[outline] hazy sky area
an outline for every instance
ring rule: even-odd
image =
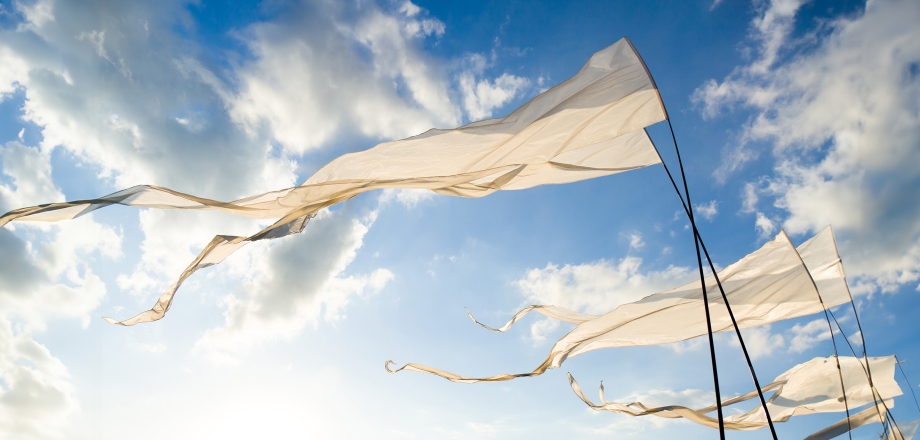
[[[898,355],[912,384],[920,382],[920,156],[920,1],[911,1],[698,0],[669,2],[401,1],[214,1],[86,2],[2,0],[0,9],[0,212],[45,203],[97,197],[138,184],[151,184],[224,201],[299,184],[332,158],[390,140],[509,113],[522,103],[575,74],[593,53],[628,35],[659,86],[679,142],[702,235],[716,264],[724,267],[763,245],[783,228],[797,245],[829,224],[834,228],[871,356]],[[215,234],[250,235],[270,223],[218,213],[110,207],[65,223],[11,223],[0,230],[0,439],[251,439],[396,439],[717,438],[718,431],[685,421],[594,412],[574,395],[564,373],[571,372],[592,399],[602,379],[608,400],[703,406],[715,403],[706,337],[671,345],[603,350],[578,356],[539,377],[469,386],[414,372],[386,373],[384,361],[418,362],[466,375],[530,372],[571,325],[530,315],[505,334],[490,333],[469,321],[465,309],[495,327],[528,304],[554,304],[593,314],[693,280],[697,269],[688,222],[661,165],[607,177],[468,199],[415,191],[375,191],[323,211],[298,235],[247,246],[218,266],[199,271],[183,285],[165,319],[132,327],[109,325],[100,316],[127,318],[147,309]],[[823,313],[748,330],[744,335],[762,384],[802,361],[834,353]],[[736,338],[719,333],[715,338],[724,397],[754,389]],[[777,426],[779,438],[801,438],[844,417],[834,413],[796,417]],[[676,160],[666,122],[648,129],[664,160],[676,170]],[[892,411],[899,423],[920,418],[901,373],[896,377],[905,393]],[[837,309],[844,335],[859,341],[851,307]],[[878,439],[880,424],[856,429],[853,439]],[[770,438],[765,430],[729,433],[729,439]]]

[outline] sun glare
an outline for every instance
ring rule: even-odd
[[[310,439],[307,429],[296,416],[285,411],[274,408],[249,408],[235,413],[225,419],[221,425],[211,434],[210,439],[215,440],[249,440],[257,438],[286,439]]]

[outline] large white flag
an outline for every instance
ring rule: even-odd
[[[851,300],[831,228],[828,227],[795,249],[784,231],[763,246],[718,273],[739,328],[749,328],[816,313]],[[707,334],[703,297],[700,281],[696,280],[678,288],[650,295],[638,301],[621,305],[605,315],[586,315],[555,306],[530,306],[518,313],[503,328],[495,329],[474,321],[490,330],[502,332],[527,313],[531,311],[578,325],[553,345],[545,361],[530,373],[500,374],[488,377],[467,377],[423,365],[411,363],[392,371],[386,363],[388,371],[395,372],[403,369],[433,374],[455,382],[469,383],[485,381],[500,381],[543,374],[546,370],[559,367],[567,358],[603,348],[665,344],[682,341]],[[706,280],[712,328],[713,332],[733,330],[733,324],[714,278],[711,274]]]
[[[276,223],[250,237],[216,236],[161,297],[152,309],[125,321],[108,321],[128,325],[160,319],[170,307],[173,296],[183,281],[198,269],[218,263],[245,244],[257,240],[278,238],[299,232],[317,211],[371,190],[385,188],[406,188],[427,189],[443,194],[479,198],[498,190],[524,189],[540,185],[568,183],[617,173],[660,163],[660,159],[644,128],[667,118],[657,89],[641,59],[629,41],[625,38],[593,55],[575,76],[534,98],[507,116],[472,123],[454,129],[434,129],[410,138],[380,144],[368,150],[344,155],[327,164],[299,186],[257,195],[230,202],[221,202],[150,185],[137,186],[96,199],[41,205],[13,210],[0,217],[0,227],[11,221],[56,221],[75,218],[99,208],[114,204],[148,208],[214,210],[255,218],[280,218]]]

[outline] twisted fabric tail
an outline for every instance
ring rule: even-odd
[[[300,233],[313,215],[307,215],[283,225],[274,225],[252,236],[248,237],[217,235],[211,241],[186,268],[177,280],[165,291],[161,295],[153,307],[131,318],[120,321],[109,317],[103,317],[108,323],[125,326],[131,326],[139,323],[152,322],[163,318],[172,305],[176,292],[186,279],[199,270],[214,265],[218,264],[230,255],[251,242],[261,239],[270,239]]]
[[[531,305],[521,310],[517,313],[503,326],[499,328],[494,328],[484,324],[475,319],[471,313],[467,310],[467,314],[474,323],[488,330],[495,332],[504,332],[511,328],[514,323],[522,318],[530,312],[534,311],[550,318],[574,324],[580,324],[599,317],[601,315],[592,315],[584,314],[562,307],[551,305]]]
[[[404,370],[430,374],[444,378],[452,382],[461,383],[498,382],[512,380],[517,378],[539,376],[552,367],[550,366],[549,359],[532,372],[528,373],[509,374],[503,373],[486,377],[478,377],[462,376],[443,370],[419,364],[412,363],[408,363],[396,369],[391,369],[390,364],[397,365],[394,361],[390,360],[386,361],[385,368],[388,372],[394,374]]]

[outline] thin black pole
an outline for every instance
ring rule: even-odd
[[[828,311],[825,307],[825,314],[835,355],[836,364],[838,371],[838,375],[840,379],[841,386],[845,407],[848,429],[847,433],[849,438],[852,439],[852,429],[845,386],[843,379],[839,358],[839,356],[833,331],[828,314]],[[843,332],[838,323],[838,329],[842,334]],[[868,358],[866,362],[868,365]],[[822,307],[823,305],[823,299],[822,301]],[[870,382],[870,387],[872,386]]]
[[[683,167],[681,158],[672,126],[668,118],[668,124],[672,137],[676,151],[685,193],[687,200],[687,213],[694,231],[694,246],[696,253],[701,284],[707,328],[708,339],[710,348],[711,360],[715,393],[717,402],[717,412],[721,439],[725,440],[725,432],[724,421],[716,357],[707,290],[703,268],[698,236],[694,218],[690,195]]]
[[[901,361],[900,361],[895,354],[895,359],[899,369],[901,371],[902,375],[910,390],[918,410],[920,413],[920,402],[918,402],[917,398],[912,386],[909,381],[901,365]]]
[[[744,354],[770,428],[773,440],[778,440],[776,432],[752,363],[723,287],[708,251],[696,226],[692,210],[689,191],[674,131],[663,100],[658,92],[658,96],[664,115],[664,119],[667,120],[678,159],[683,183],[687,198],[686,205],[674,179],[657,149],[655,149],[682,204],[692,226],[706,314],[714,381],[721,438],[725,439],[724,423],[712,331],[708,298],[700,253],[701,248],[707,260],[722,296]],[[657,86],[651,73],[641,56],[628,37],[623,37],[636,55],[657,92]]]
[[[725,304],[744,355],[746,360],[762,406],[764,411],[774,440],[778,439],[765,399],[750,357],[728,300],[717,271],[699,232],[693,223],[693,230],[695,237],[699,240],[699,244],[710,267]],[[659,157],[670,180],[681,201],[682,205],[689,218],[690,212],[685,203],[674,179],[667,166],[659,154]]]

